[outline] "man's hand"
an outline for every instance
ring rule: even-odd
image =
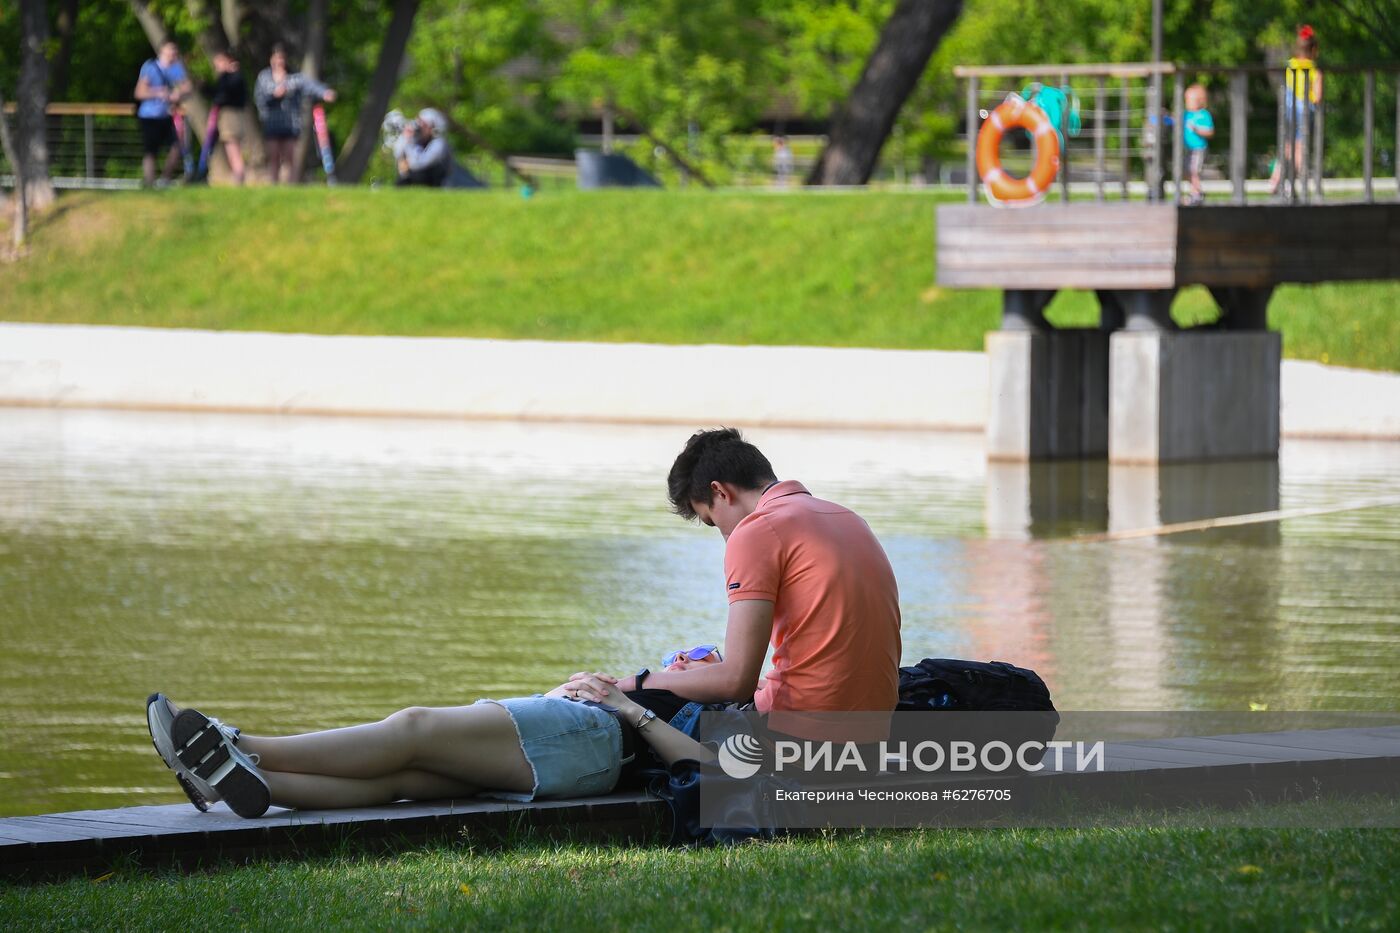
[[[569,686],[574,697],[581,700],[588,700],[612,706],[626,715],[640,713],[640,706],[629,699],[617,685],[616,678],[600,673],[580,673],[571,678]]]
[[[572,675],[567,686],[576,686],[593,678],[611,685],[617,685],[619,689],[625,691],[635,689],[635,678],[619,678],[615,676],[601,673],[579,672]],[[624,686],[624,682],[629,683],[631,686]]]

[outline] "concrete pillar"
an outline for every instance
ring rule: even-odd
[[[986,344],[990,373],[990,409],[987,422],[987,453],[990,460],[1090,459],[1104,457],[1108,450],[1108,422],[1109,334],[1099,330],[1064,330],[1040,331],[1000,331],[987,333]]]
[[[1176,332],[1127,330],[1114,333],[1109,340],[1109,459],[1116,463],[1160,463],[1222,459],[1277,458],[1279,445],[1281,338],[1278,333],[1255,331]]]

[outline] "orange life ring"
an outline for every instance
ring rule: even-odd
[[[979,130],[976,148],[976,167],[985,187],[988,199],[994,204],[1008,206],[1028,206],[1039,202],[1053,183],[1060,166],[1058,134],[1044,111],[1013,93],[989,115]],[[1036,158],[1030,174],[1024,178],[1013,177],[1001,165],[999,149],[1004,133],[1014,127],[1024,128],[1033,136]]]

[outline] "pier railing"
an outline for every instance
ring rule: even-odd
[[[1216,128],[1202,174],[1206,194],[1240,205],[1264,195],[1289,203],[1308,203],[1341,196],[1369,201],[1400,196],[1400,65],[1323,66],[1322,98],[1312,107],[1290,107],[1286,84],[1291,79],[1300,87],[1311,87],[1311,70],[1290,77],[1284,65],[1232,66],[1167,63],[958,66],[954,75],[965,82],[967,201],[980,198],[974,144],[983,120],[1009,94],[1032,82],[1072,88],[1082,126],[1080,135],[1066,137],[1056,189],[1060,201],[1091,194],[1095,200],[1182,199],[1189,187],[1184,130],[1186,88],[1197,82],[1206,87]],[[1020,175],[1028,171],[1033,152],[1028,136],[1018,141],[1009,134],[1001,153],[1007,169]]]
[[[49,149],[50,171],[56,186],[63,188],[134,188],[139,186],[141,174],[142,142],[131,103],[68,103],[54,102],[45,111],[45,133]],[[0,156],[0,187],[12,187],[9,167]],[[6,115],[14,121],[14,103],[6,103]]]

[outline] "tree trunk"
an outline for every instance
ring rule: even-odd
[[[327,0],[309,0],[307,7],[304,50],[300,70],[305,76],[320,81],[326,52],[327,12]],[[320,165],[320,158],[308,159],[308,155],[316,151],[314,130],[311,116],[312,102],[304,98],[302,108],[302,126],[306,129],[297,140],[292,164],[298,181],[306,177],[309,168],[314,176]]]
[[[48,20],[45,0],[20,0],[22,56],[17,92],[17,156],[29,209],[42,210],[54,201],[54,190],[49,173],[49,159],[45,130],[45,116],[48,100],[48,67],[46,53],[48,38]]]
[[[380,143],[380,127],[398,80],[405,51],[419,5],[419,0],[396,0],[390,24],[382,44],[374,75],[355,125],[337,161],[337,176],[342,182],[354,184],[361,179],[375,150]]]
[[[228,40],[238,46],[240,45],[241,29],[243,14],[242,4],[237,0],[220,0],[220,18],[223,29]]]
[[[79,0],[62,0],[56,22],[59,44],[50,71],[50,100],[62,100],[66,98],[71,72],[71,63],[75,36],[80,10]]]
[[[191,17],[198,27],[198,41],[206,57],[211,59],[215,53],[223,51],[233,52],[233,44],[223,28],[223,22],[219,11],[210,8],[210,4],[204,0],[187,0],[186,5]]]
[[[24,175],[9,130],[8,119],[5,115],[3,93],[0,93],[0,151],[11,165],[16,177],[14,218],[12,222],[13,245],[17,253],[23,246],[27,233],[27,204],[25,194]]]
[[[835,111],[828,143],[806,181],[812,185],[862,185],[867,183],[904,102],[915,87],[937,45],[959,16],[964,0],[899,0],[858,80],[845,102]]]

